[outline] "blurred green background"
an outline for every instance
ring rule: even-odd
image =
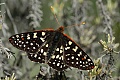
[[[50,28],[56,29],[60,27],[61,26],[71,26],[73,27],[67,28],[66,27],[64,33],[70,36],[87,54],[91,57],[95,64],[95,68],[93,70],[89,71],[82,71],[76,68],[68,69],[65,71],[65,75],[62,75],[62,80],[66,80],[65,76],[66,77],[70,80],[119,80],[120,78],[120,53],[119,55],[120,47],[119,45],[120,41],[120,1],[118,0],[0,0],[0,8],[1,6],[0,13],[1,17],[0,18],[0,36],[1,40],[0,45],[0,76],[1,78],[5,78],[5,76],[11,77],[14,72],[15,74],[16,80],[36,80],[35,76],[38,74],[40,69],[43,71],[43,75],[41,72],[41,78],[43,77],[46,79],[39,79],[42,80],[47,80],[46,77],[49,80],[56,80],[57,75],[59,78],[59,71],[57,74],[54,70],[50,71],[49,70],[49,66],[45,64],[41,64],[33,62],[32,62],[27,58],[27,54],[24,52],[17,49],[10,44],[8,40],[10,36],[14,35],[15,34],[25,32]],[[15,54],[8,59],[8,54],[10,54],[10,52],[6,49],[8,49]],[[53,15],[53,13],[55,13],[60,24],[59,26]],[[52,12],[50,6],[53,6],[54,10],[54,12]],[[82,22],[84,22],[87,24],[83,25],[78,25]],[[50,75],[54,76],[50,79]]]

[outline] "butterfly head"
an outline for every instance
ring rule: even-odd
[[[64,31],[64,27],[62,26],[60,26],[57,30],[57,31],[62,32]]]

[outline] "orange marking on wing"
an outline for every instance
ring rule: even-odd
[[[23,36],[22,39],[23,40],[24,40]]]
[[[44,31],[53,31],[55,30],[51,28],[47,28],[47,29],[38,30],[34,30],[38,32],[41,31],[39,32]]]
[[[90,67],[93,69],[94,67],[95,66]]]
[[[85,60],[85,58],[82,58],[82,60]]]

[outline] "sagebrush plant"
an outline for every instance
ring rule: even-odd
[[[43,12],[41,10],[41,1],[39,0],[30,0],[30,7],[29,16],[28,14],[27,19],[30,19],[29,26],[32,26],[34,28],[40,27],[40,23],[42,20]]]
[[[0,17],[0,50],[0,77],[1,77],[5,78],[2,80],[13,80],[17,79],[22,80],[31,80],[35,79],[36,80],[36,76],[37,74],[40,78],[40,79],[44,80],[48,79],[49,80],[53,79],[64,80],[118,80],[120,76],[120,72],[119,71],[120,67],[119,60],[119,51],[120,53],[119,46],[120,48],[119,43],[120,43],[119,38],[119,30],[120,26],[119,25],[120,21],[119,19],[120,15],[119,8],[119,4],[120,4],[119,0],[95,0],[97,1],[91,0],[92,1],[86,0],[60,0],[62,1],[56,0],[49,1],[45,0],[20,0],[22,1],[14,0],[7,0],[4,7],[5,11],[4,17]],[[15,48],[8,42],[8,38],[13,34],[31,31],[31,28],[43,29],[47,27],[48,28],[55,28],[55,29],[59,27],[58,25],[56,26],[57,22],[55,20],[54,16],[52,15],[52,11],[50,11],[50,6],[52,5],[55,9],[55,13],[61,26],[66,26],[64,27],[70,26],[76,24],[81,24],[79,23],[84,22],[87,24],[83,25],[79,25],[69,28],[65,28],[65,32],[77,43],[78,43],[83,50],[91,57],[94,62],[95,66],[94,69],[87,71],[82,71],[78,69],[72,67],[62,72],[58,72],[52,69],[47,65],[46,64],[42,64],[32,63],[27,57],[26,53]],[[10,77],[5,77],[8,76],[12,76],[13,74],[14,78]],[[12,54],[11,51],[14,53],[16,54]],[[46,26],[43,25],[48,25]],[[15,55],[13,56],[10,55]],[[9,59],[7,58],[10,57]]]
[[[3,76],[5,72],[6,75],[7,73],[6,69],[9,68],[9,65],[5,63],[7,63],[6,59],[11,59],[11,58],[13,54],[8,48],[4,47],[4,45],[2,41],[2,38],[4,41],[4,38],[2,37],[0,37],[0,57],[1,55],[0,59],[1,57],[0,62],[0,69],[1,67],[0,74],[1,72],[0,77],[1,77],[0,80],[15,80],[14,73],[13,74],[11,77],[7,77],[7,74],[6,77]],[[4,20],[3,16],[5,15],[0,11],[1,12],[0,17],[0,29],[2,29],[3,35],[5,37],[6,37],[5,33],[6,35],[4,28],[5,30],[4,26],[5,28],[5,23],[3,22]],[[0,5],[5,5],[5,3],[1,3]]]

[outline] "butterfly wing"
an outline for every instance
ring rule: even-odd
[[[23,33],[14,35],[9,38],[9,42],[15,47],[19,49],[30,53],[34,53],[37,52],[41,45],[42,47],[43,43],[45,43],[50,36],[53,34],[50,34],[54,32],[55,31],[51,29],[49,30],[42,30],[38,31],[30,32]]]
[[[28,54],[28,58],[32,61],[41,63],[45,63],[45,59],[47,56],[47,51],[49,47],[49,44],[47,43],[39,49],[37,53],[26,53]]]
[[[58,45],[57,43],[57,47],[54,52],[55,53],[52,53],[51,57],[47,63],[48,65],[54,69],[58,70],[56,71],[61,71],[67,69],[68,67],[68,66],[64,64],[63,59],[63,51],[64,53],[63,49],[64,51],[62,44],[62,40],[59,40]],[[47,53],[48,48],[50,47],[50,43],[48,44],[49,43],[46,44],[42,47],[41,48],[38,52],[39,53],[28,53],[28,58],[32,61],[41,63],[45,63],[45,56],[49,55]]]
[[[55,52],[56,53],[52,54],[51,58],[48,63],[48,65],[57,70],[60,71],[64,70],[68,68],[69,67],[65,64],[63,59],[64,59],[63,53],[64,53],[63,41],[62,38],[58,41],[60,42],[57,44],[57,49],[56,47]]]
[[[92,60],[90,58],[77,44],[70,38],[64,34],[63,38],[64,42],[63,45],[64,43],[64,61],[67,65],[80,69],[85,70],[89,70],[94,68],[94,64]]]

